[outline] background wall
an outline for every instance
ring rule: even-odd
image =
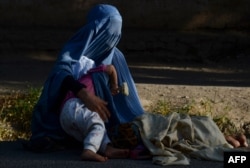
[[[123,17],[123,37],[120,43],[121,49],[128,55],[128,59],[137,59],[148,55],[150,56],[155,55],[154,59],[164,60],[167,62],[175,60],[194,61],[202,62],[223,60],[228,58],[247,57],[249,53],[248,45],[249,41],[250,15],[250,0],[137,0],[133,1],[123,0],[22,0],[0,0],[0,53],[16,51],[58,51],[66,40],[79,28],[84,24],[87,11],[96,3],[109,3],[115,5],[119,10]]]
[[[185,30],[187,29],[210,28],[223,29],[228,28],[247,29],[250,25],[250,1],[246,0],[137,0],[133,1],[123,0],[105,0],[107,1],[99,0],[0,0],[0,6],[1,26],[56,26],[69,27],[82,25],[84,21],[86,13],[93,4],[100,3],[109,3],[117,6],[123,16],[125,25],[126,27],[141,28],[157,28]]]

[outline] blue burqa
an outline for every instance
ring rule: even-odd
[[[120,83],[127,82],[129,90],[129,96],[125,96],[121,94],[111,97],[106,76],[98,73],[93,75],[93,78],[96,89],[97,96],[101,97],[108,102],[108,107],[111,112],[111,118],[106,126],[132,121],[137,116],[141,115],[144,111],[140,103],[134,82],[132,78],[123,54],[116,46],[119,41],[121,36],[122,18],[119,12],[114,6],[103,4],[95,6],[91,9],[87,16],[87,24],[79,30],[65,45],[60,53],[56,62],[44,85],[42,93],[39,100],[34,108],[32,122],[32,134],[31,141],[43,137],[48,137],[59,140],[64,138],[65,134],[60,125],[59,118],[59,110],[58,106],[55,106],[59,98],[60,93],[59,92],[62,81],[66,76],[71,75],[76,79],[79,77],[79,74],[73,74],[73,66],[77,64],[82,56],[85,56],[93,60],[97,66],[101,64],[113,64],[117,71],[119,85]]]

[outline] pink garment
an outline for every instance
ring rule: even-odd
[[[91,93],[95,94],[95,91],[93,81],[91,75],[92,73],[99,72],[103,72],[105,71],[107,66],[105,65],[100,65],[100,66],[90,69],[87,74],[82,76],[78,81],[86,86],[87,91],[91,92]],[[62,103],[62,108],[65,103],[65,102],[71,98],[76,98],[76,96],[73,92],[69,91],[66,95]]]

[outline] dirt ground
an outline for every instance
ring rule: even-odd
[[[239,87],[205,86],[197,86],[175,85],[162,85],[138,84],[137,86],[139,94],[141,98],[141,102],[146,110],[150,110],[156,103],[158,100],[180,107],[186,107],[191,109],[190,111],[196,114],[204,115],[208,115],[212,117],[222,117],[224,116],[230,119],[238,128],[242,128],[242,126],[250,121],[250,102],[249,104],[250,96],[250,88],[246,87]]]
[[[234,62],[228,63],[222,66],[211,66],[177,65],[173,65],[162,67],[161,66],[141,67],[141,74],[136,71],[134,66],[131,66],[132,70],[132,74],[134,74],[136,80],[138,81],[136,86],[145,110],[150,110],[156,103],[160,101],[171,104],[173,106],[188,108],[194,113],[204,115],[208,115],[212,117],[222,117],[224,116],[230,119],[239,129],[249,124],[250,122],[250,92],[249,69],[244,65],[245,63],[236,61]],[[155,70],[152,74],[147,75],[152,77],[144,81],[139,77],[141,76],[148,77],[144,74],[146,69]],[[249,128],[244,130],[250,133]]]

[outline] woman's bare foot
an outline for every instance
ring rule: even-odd
[[[104,162],[108,160],[108,157],[105,157],[98,154],[90,150],[86,149],[84,149],[81,155],[81,158],[82,160],[91,161]]]
[[[104,154],[106,154],[104,155],[111,159],[115,159],[128,158],[129,154],[129,150],[127,149],[121,149],[115,148],[110,145],[107,145],[106,149]]]

